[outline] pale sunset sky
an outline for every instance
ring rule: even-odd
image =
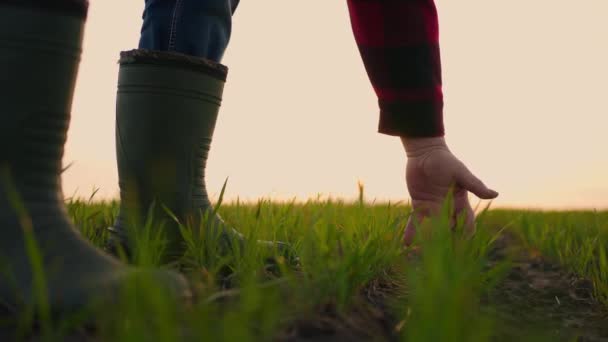
[[[445,100],[446,139],[452,151],[487,184],[501,193],[494,206],[549,208],[608,208],[608,2],[604,0],[502,0],[439,0]],[[291,198],[305,199],[320,194],[349,199],[355,198],[358,179],[365,183],[368,200],[409,200],[404,179],[405,155],[398,139],[376,133],[378,114],[376,99],[366,75],[353,39],[345,0],[242,0],[234,19],[233,38],[223,61],[230,69],[207,170],[207,183],[211,196],[218,195],[225,177],[229,177],[226,199]],[[74,163],[64,175],[64,195],[88,197],[96,187],[100,187],[99,198],[116,198],[118,193],[114,138],[115,100],[119,51],[137,47],[144,0],[92,0],[64,164]]]

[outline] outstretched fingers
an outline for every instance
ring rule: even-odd
[[[417,229],[424,219],[434,215],[440,215],[443,205],[443,201],[426,201],[414,200],[412,204],[412,212],[407,222],[403,240],[405,246],[410,246],[413,242],[416,235]],[[467,234],[472,234],[476,231],[475,214],[468,198],[468,191],[462,188],[453,193],[454,204],[454,210],[450,219],[450,227],[455,230],[458,220],[463,219],[464,229]]]

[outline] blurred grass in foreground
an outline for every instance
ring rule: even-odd
[[[417,256],[411,248],[403,248],[401,242],[402,230],[411,209],[400,203],[370,204],[318,199],[304,203],[276,203],[263,199],[254,204],[235,202],[220,207],[219,212],[228,223],[238,228],[250,242],[260,239],[287,241],[294,247],[300,259],[300,266],[294,267],[277,255],[275,265],[270,266],[263,252],[254,244],[224,256],[217,255],[213,241],[190,245],[180,267],[191,281],[195,296],[194,304],[186,305],[169,301],[150,279],[139,279],[126,287],[120,304],[44,323],[46,338],[56,340],[71,330],[83,329],[83,322],[93,322],[97,328],[91,334],[104,341],[164,341],[185,340],[232,341],[262,341],[286,338],[303,322],[316,322],[328,316],[352,323],[336,329],[350,329],[373,340],[398,339],[409,341],[493,341],[495,327],[501,324],[488,308],[481,307],[480,299],[494,288],[508,270],[508,260],[488,268],[488,253],[501,227],[509,224],[509,230],[521,236],[530,248],[535,248],[595,281],[599,295],[606,296],[606,213],[551,213],[508,211],[485,211],[478,221],[478,232],[472,237],[464,235],[459,225],[453,233],[449,226],[449,202],[441,216],[425,222],[421,227],[416,244],[423,247]],[[112,225],[118,210],[117,203],[93,202],[89,200],[70,200],[68,209],[77,226],[87,238],[101,248],[107,236],[106,227]],[[389,328],[379,332],[378,324],[365,319],[361,314],[379,303],[369,297],[379,297],[389,317]],[[134,263],[147,267],[154,265],[156,258],[135,258]],[[152,248],[155,244],[142,241],[139,249]],[[522,338],[526,341],[526,332],[522,331]]]

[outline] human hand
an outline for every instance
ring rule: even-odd
[[[443,137],[437,138],[401,138],[408,157],[406,172],[406,179],[408,190],[412,200],[413,213],[408,220],[404,236],[404,243],[409,246],[415,237],[416,227],[426,217],[439,213],[443,203],[451,188],[453,186],[454,220],[460,215],[465,215],[466,230],[471,233],[475,231],[474,214],[468,198],[469,191],[482,199],[493,199],[499,196],[497,192],[488,188],[484,183],[472,174],[465,165],[452,154],[448,148]]]

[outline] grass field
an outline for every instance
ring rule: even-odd
[[[261,199],[257,204],[230,203],[221,205],[219,212],[227,222],[242,231],[250,242],[246,248],[224,255],[216,253],[218,247],[215,241],[191,239],[187,253],[178,267],[190,280],[196,296],[188,305],[168,300],[153,282],[139,281],[127,287],[121,304],[69,317],[51,318],[35,323],[32,318],[42,305],[19,317],[4,319],[0,331],[9,331],[19,338],[37,340],[148,341],[360,341],[600,341],[608,338],[608,212],[546,212],[499,210],[486,210],[479,214],[477,233],[471,237],[449,229],[448,211],[422,225],[415,248],[403,248],[400,239],[410,208],[403,204],[353,202],[319,199],[305,203],[275,203]],[[118,208],[117,204],[76,200],[69,203],[69,213],[85,236],[101,247],[107,237],[105,228],[112,224]],[[272,263],[253,242],[257,239],[275,239],[290,242],[300,260],[296,263],[279,256]],[[144,267],[157,266],[159,253],[153,238],[141,240],[131,262]]]

